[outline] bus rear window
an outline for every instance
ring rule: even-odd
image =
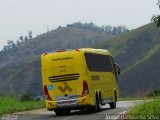
[[[95,71],[100,72],[113,72],[112,64],[109,56],[105,55],[96,54],[90,53],[85,53],[85,57],[87,66],[90,71],[94,71],[97,72]]]

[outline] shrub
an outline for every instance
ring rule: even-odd
[[[153,90],[153,91],[148,93],[147,96],[150,97],[160,96],[160,90]]]
[[[28,94],[24,94],[22,95],[21,96],[21,101],[32,101],[33,100],[31,96]]]

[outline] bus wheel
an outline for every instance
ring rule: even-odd
[[[111,109],[117,108],[116,107],[116,102],[110,102],[109,104]]]
[[[72,111],[68,109],[64,111],[65,116],[66,115],[69,115],[71,112]]]
[[[95,112],[93,113],[98,112],[99,112],[101,108],[100,101],[99,102],[98,94],[96,94],[96,99],[95,97],[96,102],[95,100],[95,105],[90,108],[91,112]]]
[[[53,111],[55,112],[57,116],[67,115],[70,114],[71,110],[67,109],[68,110],[62,110],[58,109]]]
[[[58,110],[54,110],[54,111],[57,117],[58,116],[64,115],[64,112],[61,110],[57,109]]]
[[[114,93],[115,97],[115,101],[119,100],[118,99],[117,96],[117,92],[115,91]]]
[[[114,94],[115,98],[114,102],[110,102],[109,104],[111,109],[117,108],[116,107],[117,95],[116,91],[114,91]]]
[[[99,97],[98,102],[99,100],[98,105],[98,111],[101,111],[102,107],[102,98],[101,93],[99,93]]]

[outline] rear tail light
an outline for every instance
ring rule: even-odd
[[[45,98],[48,100],[52,100],[49,94],[48,89],[46,84],[44,87]]]
[[[75,50],[79,52],[81,50],[79,48],[75,49]]]
[[[81,97],[86,96],[89,92],[87,81],[83,81],[83,89]]]
[[[43,53],[44,56],[48,54],[46,51],[45,53]]]
[[[57,50],[59,51],[55,51],[58,52],[65,52],[67,50]]]

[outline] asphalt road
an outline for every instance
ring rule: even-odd
[[[103,106],[102,111],[97,113],[90,113],[79,111],[72,111],[70,115],[64,116],[56,116],[54,112],[52,111],[48,111],[45,109],[41,109],[29,111],[17,113],[10,115],[6,116],[6,118],[13,118],[11,119],[4,119],[5,117],[4,115],[3,120],[103,120],[118,119],[119,115],[123,113],[124,112],[128,111],[131,107],[140,103],[140,101],[119,101],[121,102],[117,102],[117,108],[115,109],[110,109],[108,105]]]

